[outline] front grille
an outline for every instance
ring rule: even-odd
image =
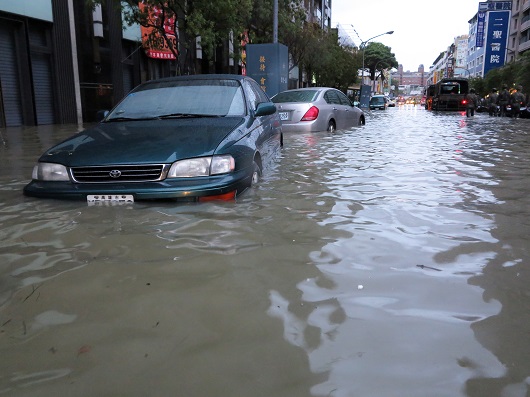
[[[71,167],[72,178],[77,182],[82,183],[127,182],[134,182],[155,181],[163,179],[166,173],[164,165],[158,164],[151,164],[147,165],[120,165],[108,166],[86,167]]]

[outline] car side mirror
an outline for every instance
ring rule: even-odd
[[[272,102],[265,102],[261,103],[258,103],[258,104],[254,113],[254,116],[257,117],[274,114],[277,110],[275,104]]]
[[[97,122],[101,122],[109,113],[109,111],[107,110],[99,110],[96,114],[96,120]]]

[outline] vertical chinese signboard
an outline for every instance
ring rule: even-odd
[[[284,45],[277,43],[269,44],[250,44],[246,45],[246,71],[247,75],[257,81],[263,90],[271,97],[279,92],[287,90],[288,86],[288,48]]]
[[[176,30],[176,17],[173,13],[169,13],[169,9],[156,6],[146,6],[143,2],[139,2],[139,7],[142,12],[148,13],[148,23],[153,26],[147,27],[141,26],[142,43],[147,56],[151,58],[172,60],[176,59],[175,55],[171,50],[168,43],[158,29],[163,25],[164,32],[174,49],[175,53],[178,53],[178,33]]]
[[[485,52],[483,68],[483,75],[485,76],[487,72],[493,69],[504,65],[509,31],[509,24],[511,15],[512,1],[493,1],[491,2],[479,2],[479,13],[487,13],[487,27],[485,45]],[[478,35],[477,42],[478,44]]]
[[[477,15],[477,21],[476,42],[476,47],[483,47],[484,45],[484,33],[486,17],[486,12],[482,11],[479,10],[478,14]]]

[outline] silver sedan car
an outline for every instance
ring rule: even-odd
[[[365,124],[365,116],[363,111],[359,108],[354,106],[347,96],[342,92],[334,88],[320,87],[311,87],[284,91],[279,93],[270,99],[276,104],[282,124],[282,132],[297,131],[311,132],[326,131],[332,132],[337,129],[341,130]]]

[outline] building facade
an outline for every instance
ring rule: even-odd
[[[477,13],[469,22],[469,46],[467,66],[470,71],[471,76],[485,76],[488,71],[514,61],[524,53],[530,49],[530,0],[496,1],[491,0],[486,2],[480,2]]]
[[[415,95],[422,92],[424,86],[427,84],[428,74],[425,70],[424,65],[420,64],[417,71],[406,71],[403,69],[403,65],[400,64],[396,72],[391,73],[390,80],[391,86],[395,87],[394,92],[405,95]]]
[[[507,1],[490,0],[477,3],[477,12],[468,22],[468,34],[457,37],[452,45],[438,56],[430,68],[428,83],[433,84],[441,78],[454,76],[465,77],[483,77],[488,71],[506,64],[515,60],[530,48],[530,0],[511,0]]]
[[[152,75],[163,75],[168,68],[163,62],[151,63],[139,49],[139,32],[132,34],[123,30],[121,14],[112,2],[94,12],[86,7],[84,0],[33,0],[29,2],[15,2],[7,0],[0,0],[0,127],[30,125],[79,123],[83,121],[95,121],[97,110],[110,108],[130,90],[148,76],[148,65]]]
[[[243,73],[243,66],[235,62],[232,55],[235,46],[228,36],[224,45],[217,48],[212,60],[203,56],[198,40],[193,48],[180,47],[179,60],[159,59],[147,56],[141,44],[142,33],[139,26],[125,28],[118,0],[107,0],[93,10],[86,6],[86,0],[36,0],[26,1],[0,0],[0,127],[31,125],[79,123],[96,121],[99,110],[111,108],[134,87],[144,81],[177,74],[216,73]],[[331,0],[305,0],[305,6],[311,21],[326,29],[331,28]]]
[[[512,13],[511,17],[507,51],[508,51],[507,58],[507,62],[510,62],[530,49],[530,0],[512,0]]]

